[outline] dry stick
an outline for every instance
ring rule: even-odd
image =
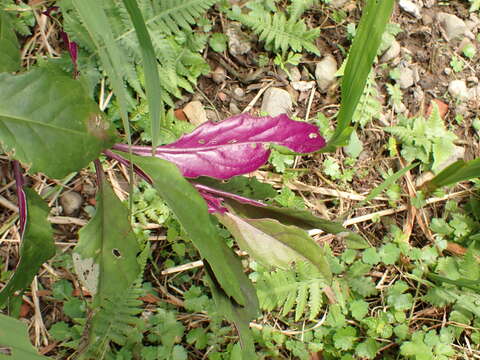
[[[17,206],[4,197],[0,195],[0,205],[8,209],[17,213],[19,212],[18,206]]]
[[[35,341],[36,348],[40,346],[42,342],[40,338],[41,336],[43,339],[43,345],[46,346],[48,345],[48,334],[44,324],[41,312],[38,295],[37,296],[38,286],[37,276],[35,276],[32,282],[31,289],[33,303],[35,312],[34,317]]]
[[[271,87],[274,82],[275,81],[272,81],[270,82],[259,90],[258,92],[248,105],[246,106],[242,112],[243,113],[249,112],[253,107],[265,91],[270,87]]]

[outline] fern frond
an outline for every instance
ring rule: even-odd
[[[304,12],[310,8],[318,1],[316,0],[292,0],[291,4],[288,8],[290,19],[299,19]]]
[[[208,73],[209,69],[208,65],[198,52],[199,42],[186,41],[180,42],[181,35],[188,40],[193,38],[191,26],[217,0],[186,0],[181,2],[174,0],[155,1],[147,0],[138,0],[138,5],[141,10],[151,36],[154,49],[159,65],[159,73],[162,90],[162,99],[166,104],[173,106],[173,98],[181,98],[181,90],[193,91],[192,83],[194,84],[198,76]],[[136,93],[144,97],[144,86],[142,82],[143,71],[139,65],[142,61],[141,49],[127,11],[121,0],[103,0],[103,5],[116,42],[121,50],[121,62],[123,66],[123,77]],[[62,0],[60,4],[64,18],[64,29],[79,46],[94,57],[98,58],[98,50],[91,41],[70,0]]]
[[[323,300],[322,295],[322,290],[326,285],[323,278],[316,268],[311,264],[307,262],[298,262],[294,269],[283,270],[279,269],[274,271],[260,274],[256,285],[258,298],[262,309],[269,311],[282,308],[282,315],[287,315],[290,311],[295,310],[295,321],[299,321],[309,308],[309,319],[313,321],[320,311]]]
[[[288,21],[284,13],[280,12],[273,14],[266,12],[258,13],[256,11],[254,15],[248,14],[241,14],[236,16],[240,22],[249,27],[259,36],[259,40],[264,42],[275,51],[280,51],[285,54],[290,49],[296,52],[300,52],[304,49],[317,55],[321,55],[314,43],[315,40],[319,35],[321,29],[317,28],[308,30],[307,26],[302,19],[298,20],[291,17]]]

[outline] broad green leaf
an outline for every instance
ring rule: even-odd
[[[323,249],[303,230],[297,227],[293,226],[284,225],[276,220],[268,219],[252,219],[242,218],[232,213],[228,212],[224,214],[215,214],[222,224],[228,228],[237,241],[241,249],[248,252],[254,259],[268,267],[274,266],[286,269],[290,268],[294,262],[303,261],[309,261],[317,267],[327,281],[331,280],[331,272],[327,261],[324,256]]]
[[[0,72],[14,72],[19,70],[21,62],[20,61],[20,51],[18,41],[12,26],[11,21],[8,14],[4,11],[0,10]]]
[[[12,297],[17,290],[23,290],[28,287],[41,266],[45,262],[55,254],[55,248],[53,238],[53,232],[50,223],[46,220],[49,213],[49,207],[35,191],[27,188],[25,191],[27,199],[27,217],[26,226],[20,249],[20,260],[18,265],[14,274],[0,293],[0,305],[7,303]]]
[[[480,177],[480,157],[475,159],[467,162],[460,160],[452,164],[446,168],[438,174],[432,179],[424,185],[425,189],[430,192],[440,187],[454,184],[458,182]]]
[[[100,305],[107,299],[111,299],[127,290],[138,276],[140,268],[136,258],[139,251],[139,246],[130,224],[128,210],[116,196],[108,183],[103,180],[99,187],[97,198],[97,207],[95,215],[85,227],[80,230],[78,243],[72,255],[75,270],[81,282],[95,298],[95,304]]]
[[[345,239],[347,247],[354,249],[362,249],[371,247],[361,236],[346,229],[340,224],[336,222],[319,218],[311,214],[309,211],[289,208],[283,208],[272,206],[259,207],[226,199],[226,201],[235,212],[244,217],[252,219],[275,219],[285,225],[292,225],[297,226],[303,229],[312,229],[317,228],[329,233],[336,235]]]
[[[255,307],[258,302],[252,285],[244,273],[240,261],[219,236],[216,229],[212,223],[205,202],[191,184],[187,182],[175,165],[164,160],[156,158],[132,156],[132,161],[153,179],[153,185],[160,195],[171,209],[178,219],[199,251],[201,256],[209,263],[220,285],[227,295],[232,297],[240,305],[246,306],[250,304]]]
[[[90,98],[80,82],[72,79],[62,71],[52,66],[41,67],[20,75],[0,74],[0,141],[3,145],[4,150],[12,153],[12,157],[26,164],[31,164],[31,172],[42,172],[53,178],[61,178],[84,167],[92,160],[99,156],[100,152],[113,144],[113,129],[109,129],[109,124],[104,121],[96,103]]]
[[[153,153],[155,152],[155,148],[159,145],[160,123],[160,114],[164,112],[163,102],[161,99],[161,93],[160,80],[158,72],[158,65],[151,39],[142,14],[137,4],[136,0],[122,0],[129,14],[135,29],[142,53],[145,76],[145,84],[151,122],[152,141]]]
[[[362,93],[382,39],[383,33],[392,12],[394,0],[367,0],[358,28],[357,32],[350,50],[342,81],[341,94],[341,103],[336,130],[326,147],[321,152],[332,151],[338,146],[343,146],[348,140],[352,130],[349,126]]]
[[[36,350],[30,342],[28,335],[27,325],[21,321],[4,315],[0,314],[0,360],[45,360],[48,358],[38,354]]]

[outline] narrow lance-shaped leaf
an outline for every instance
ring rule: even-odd
[[[391,15],[393,8],[394,0],[367,0],[358,28],[357,32],[350,50],[342,81],[341,94],[341,103],[336,130],[324,151],[332,151],[338,146],[343,146],[350,136],[352,130],[349,126],[356,108],[364,89],[369,74],[380,44],[385,27]]]
[[[27,325],[19,320],[0,314],[0,360],[46,360],[47,358],[38,354],[36,350],[30,342],[28,335]]]
[[[282,146],[296,153],[309,153],[317,151],[325,145],[325,141],[319,132],[317,127],[311,124],[291,120],[284,114],[274,117],[265,117],[255,118],[248,114],[241,114],[217,123],[208,122],[201,125],[191,133],[183,136],[177,141],[171,144],[157,148],[156,156],[176,164],[185,177],[193,178],[201,176],[207,176],[219,179],[227,179],[237,175],[249,173],[257,169],[267,161],[270,153],[270,144]],[[133,153],[144,156],[151,156],[151,147],[137,146],[132,146]],[[118,143],[114,148],[123,151],[128,151],[128,147]]]
[[[151,39],[142,14],[137,4],[136,0],[122,0],[125,6],[133,23],[142,54],[144,71],[145,71],[145,84],[151,122],[152,138],[152,145],[155,150],[159,143],[160,125],[160,116],[163,111],[163,102],[161,98],[161,93],[160,80],[158,72],[158,66],[155,53]]]
[[[242,218],[232,213],[216,214],[216,216],[229,230],[234,236],[242,250],[247,251],[253,258],[266,266],[273,266],[288,269],[294,262],[301,261],[309,261],[315,265],[327,281],[330,281],[332,276],[328,263],[323,253],[323,249],[312,240],[305,231],[297,227],[284,225],[276,220],[270,219],[252,219]]]
[[[4,11],[0,9],[0,72],[14,72],[19,70],[21,63],[20,54],[20,50],[17,38],[13,29],[9,15]]]
[[[460,160],[452,164],[443,170],[432,179],[424,185],[425,190],[430,192],[440,187],[454,184],[458,182],[480,177],[480,158],[478,158],[473,160],[465,162],[464,160]]]
[[[129,222],[128,210],[116,196],[108,183],[103,180],[100,185],[97,196],[97,207],[95,215],[85,227],[80,230],[78,243],[73,252],[73,259],[75,270],[81,282],[95,298],[95,304],[101,305],[103,301],[127,290],[138,276],[140,269],[136,257],[139,252],[139,245]]]
[[[18,265],[14,274],[5,287],[0,292],[0,305],[5,304],[14,294],[18,290],[23,290],[28,287],[41,266],[45,262],[55,254],[55,249],[53,237],[53,232],[50,223],[46,220],[49,213],[49,207],[33,189],[25,189],[27,201],[27,217],[26,226],[20,249],[20,260]]]
[[[61,178],[72,172],[82,168],[99,155],[102,150],[110,146],[113,142],[113,128],[109,128],[109,123],[104,121],[96,103],[90,98],[80,82],[72,79],[62,71],[53,66],[47,66],[30,71],[20,75],[0,74],[0,142],[3,146],[4,151],[11,152],[14,158],[26,164],[31,165],[31,172],[42,172],[53,178]]]
[[[151,157],[142,157],[132,156],[134,163],[151,177],[154,187],[172,210],[202,256],[210,265],[218,282],[226,294],[234,299],[239,305],[257,307],[257,299],[252,285],[244,273],[240,261],[233,252],[219,236],[216,229],[212,223],[208,213],[206,204],[199,194],[184,178],[175,165],[164,160]]]

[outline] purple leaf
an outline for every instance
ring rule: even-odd
[[[248,114],[240,114],[218,123],[208,122],[201,125],[191,133],[183,136],[177,141],[171,144],[157,148],[155,156],[170,161],[177,165],[185,177],[194,178],[201,176],[207,176],[219,179],[227,179],[237,175],[245,174],[255,171],[267,161],[270,153],[269,144],[274,144],[286,147],[296,153],[309,153],[317,151],[325,146],[325,140],[320,134],[317,127],[311,124],[291,120],[284,114],[274,117],[254,117]],[[152,147],[138,146],[131,146],[133,154],[145,156],[151,156]],[[128,146],[121,144],[116,144],[113,149],[128,151]]]

